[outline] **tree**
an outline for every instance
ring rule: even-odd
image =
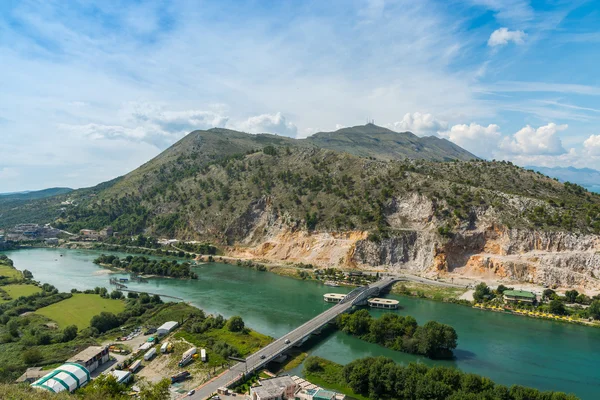
[[[111,292],[110,297],[112,299],[122,299],[124,296],[122,292],[117,290],[115,290]]]
[[[556,294],[555,295],[555,291],[551,289],[545,289],[543,292],[543,298],[547,300],[550,300],[554,298]]]
[[[35,348],[31,348],[27,350],[25,350],[22,354],[22,358],[24,363],[28,365],[33,365],[38,363],[42,361],[43,360],[43,356],[39,349]]]
[[[33,279],[33,273],[28,270],[23,270],[23,272],[22,272],[25,279]]]
[[[476,286],[475,291],[473,294],[473,297],[475,301],[479,302],[493,298],[491,291],[487,285],[483,282],[482,282]]]
[[[595,319],[600,319],[600,300],[594,300],[591,304],[588,309],[588,311],[591,317],[593,317]]]
[[[566,310],[564,304],[561,300],[557,299],[555,299],[550,301],[549,305],[549,309],[551,313],[561,315],[565,314]]]
[[[119,384],[114,376],[109,374],[101,374],[83,388],[78,391],[83,394],[86,399],[88,395],[93,398],[126,399],[129,397],[121,394],[127,390],[127,386],[123,384]]]
[[[91,327],[97,329],[101,333],[103,333],[119,326],[120,322],[118,318],[115,314],[108,312],[103,312],[99,315],[97,315],[92,318],[90,323]]]
[[[506,290],[510,290],[511,289],[501,284],[497,287],[496,292],[500,295],[502,295]]]
[[[573,303],[576,301],[577,297],[579,294],[577,290],[570,290],[565,292],[565,295],[567,302],[572,303]]]
[[[169,379],[163,379],[155,384],[147,384],[142,387],[139,393],[139,399],[144,400],[165,400],[170,399],[170,394],[169,389],[171,384]]]
[[[227,329],[232,332],[240,332],[244,330],[245,325],[242,318],[239,316],[233,316],[228,320],[227,325]]]
[[[318,372],[324,370],[319,362],[318,358],[313,356],[314,357],[309,357],[305,360],[304,365],[304,369],[309,373],[313,373]]]
[[[64,342],[68,342],[76,338],[78,331],[78,329],[76,325],[68,325],[63,331],[62,341]]]
[[[457,347],[457,335],[455,330],[451,326],[434,321],[430,321],[418,328],[413,336],[416,339],[418,352],[432,358],[451,358],[453,354],[452,351]]]

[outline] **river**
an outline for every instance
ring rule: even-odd
[[[393,351],[360,340],[340,332],[334,332],[314,341],[309,353],[344,364],[361,357],[384,355],[400,363],[419,362],[457,367],[464,371],[480,374],[506,385],[519,384],[545,390],[553,390],[573,393],[584,399],[600,399],[600,329],[478,310],[467,307],[408,297],[389,296],[400,301],[402,308],[397,313],[414,316],[420,324],[433,319],[455,327],[459,338],[454,361],[432,361],[425,358]],[[274,337],[281,336],[329,307],[322,299],[323,294],[329,292],[348,292],[347,288],[332,288],[313,281],[303,281],[270,273],[224,264],[212,263],[194,268],[199,276],[199,280],[152,279],[147,283],[127,283],[130,289],[180,297],[209,313],[219,313],[225,316],[240,315],[249,327]],[[108,285],[108,277],[91,261],[102,252],[81,250],[49,249],[32,249],[4,252],[14,261],[17,268],[31,270],[36,280],[49,283],[64,291],[76,288],[81,290]],[[371,310],[373,315],[380,315],[383,311]]]

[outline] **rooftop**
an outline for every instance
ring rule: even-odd
[[[327,293],[323,296],[326,298],[338,299],[342,299],[346,297],[346,294],[334,293]]]
[[[85,362],[93,358],[107,348],[107,346],[90,346],[81,352],[68,359],[67,362]]]
[[[536,297],[534,293],[526,291],[518,290],[507,290],[503,292],[504,297],[505,296],[520,297],[530,298],[534,298]]]
[[[373,299],[369,299],[368,302],[380,304],[399,304],[399,301],[397,300],[381,298],[371,298]]]

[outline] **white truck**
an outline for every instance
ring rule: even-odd
[[[156,348],[151,348],[151,349],[147,351],[144,355],[144,360],[147,361],[151,359],[156,353]]]
[[[205,349],[201,349],[201,361],[206,362],[207,360],[206,351]]]

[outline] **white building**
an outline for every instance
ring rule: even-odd
[[[68,363],[76,363],[81,365],[85,367],[87,371],[91,372],[109,360],[109,346],[91,346],[67,360]]]
[[[111,375],[115,377],[117,383],[121,383],[125,384],[130,382],[133,376],[131,372],[123,370],[115,370],[110,372]]]
[[[31,384],[31,387],[46,390],[55,393],[66,391],[72,392],[85,385],[90,381],[90,373],[86,368],[79,364],[75,363],[65,363],[48,374],[37,380]]]
[[[162,336],[167,334],[177,327],[178,323],[175,321],[168,321],[170,322],[166,322],[159,327],[157,328],[157,332],[156,332],[158,336]]]
[[[253,387],[251,389],[251,396],[252,400],[281,400],[294,399],[294,395],[298,387],[294,380],[288,375],[262,380],[259,381],[259,386]]]

